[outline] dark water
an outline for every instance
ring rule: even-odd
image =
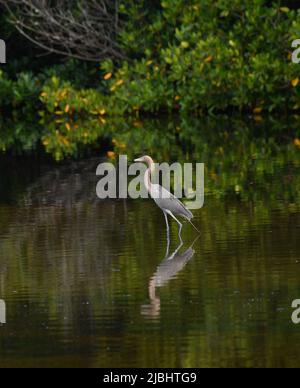
[[[235,171],[230,175],[235,195],[218,196],[207,193],[204,208],[195,212],[195,224],[202,230],[199,239],[190,225],[186,223],[183,233],[184,244],[180,249],[176,224],[172,224],[170,249],[167,255],[167,239],[163,215],[152,201],[100,201],[95,198],[95,166],[100,159],[35,170],[31,163],[5,163],[1,170],[0,207],[0,298],[6,305],[6,323],[0,324],[0,367],[7,367],[214,367],[300,367],[300,327],[291,323],[292,301],[300,298],[300,244],[299,167],[298,158],[285,164],[282,152],[269,166],[280,166],[265,174],[265,185],[252,176],[252,185],[244,197],[240,195]],[[0,318],[4,320],[3,303]]]

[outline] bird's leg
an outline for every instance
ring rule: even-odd
[[[167,240],[167,245],[165,258],[169,257],[170,247],[170,240],[169,235],[168,233]]]
[[[165,219],[166,221],[167,230],[169,233],[169,225],[167,213],[164,212]]]
[[[166,257],[170,256],[169,255],[170,243],[170,233],[169,233],[170,231],[168,219],[167,213],[164,212],[165,220],[166,220],[167,230],[167,246]]]
[[[180,224],[180,222],[170,211],[169,213],[174,220],[178,223],[179,227],[179,234],[180,242],[183,243],[181,235],[182,230],[183,226],[181,222]]]

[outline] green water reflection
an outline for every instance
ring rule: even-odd
[[[299,149],[292,143],[298,133],[281,128],[265,128],[272,136],[268,139],[259,132],[251,136],[245,122],[235,129],[227,127],[221,132],[210,130],[198,122],[197,135],[193,134],[195,128],[172,131],[179,124],[171,122],[165,137],[157,135],[158,128],[149,123],[144,148],[158,160],[184,160],[199,160],[206,163],[206,198],[204,208],[195,212],[195,223],[201,230],[201,237],[193,244],[196,236],[192,227],[186,223],[183,233],[184,245],[178,250],[177,224],[171,225],[171,245],[168,253],[164,217],[151,201],[100,201],[95,198],[96,166],[102,159],[96,157],[77,162],[70,161],[60,165],[40,165],[34,168],[32,159],[6,159],[1,162],[0,212],[0,298],[6,302],[6,323],[0,326],[0,366],[161,367],[272,366],[300,366],[300,327],[291,323],[292,301],[300,298],[300,264]],[[126,144],[129,156],[139,154],[138,141],[125,130],[119,141]]]

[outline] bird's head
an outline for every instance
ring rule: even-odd
[[[141,157],[137,159],[133,160],[136,162],[142,163],[146,163],[149,167],[150,166],[154,164],[153,159],[149,156],[145,156]]]

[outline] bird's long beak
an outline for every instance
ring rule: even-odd
[[[135,159],[134,162],[143,162],[143,158],[137,158],[139,159]]]

